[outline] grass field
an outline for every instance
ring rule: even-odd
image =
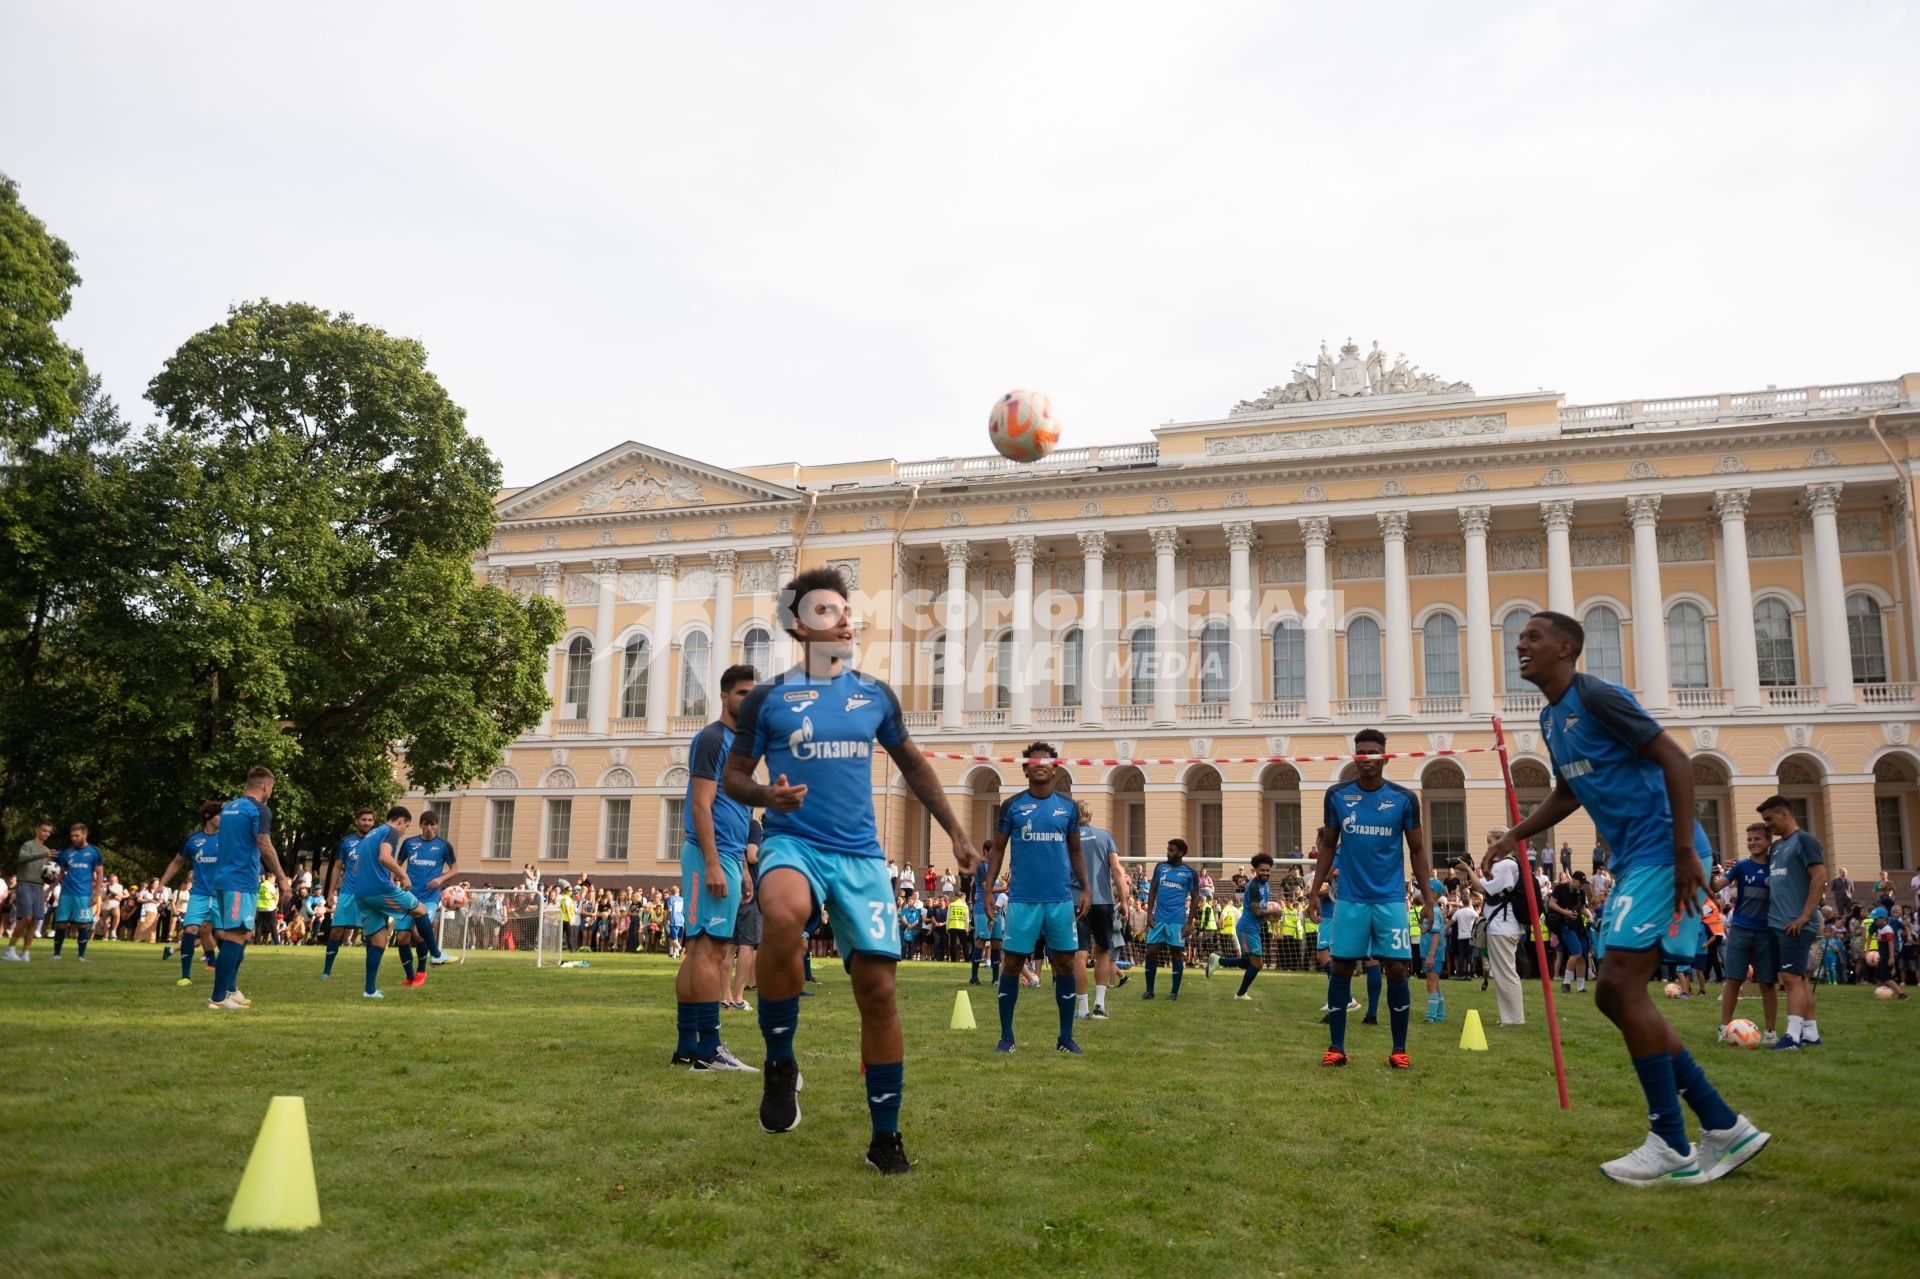
[[[1605,1181],[1594,1166],[1641,1141],[1644,1105],[1613,1032],[1581,996],[1562,1011],[1574,1110],[1557,1110],[1536,987],[1525,1032],[1490,1029],[1488,1054],[1457,1050],[1464,1009],[1491,1020],[1492,992],[1448,982],[1449,1024],[1426,1027],[1416,984],[1412,1074],[1385,1070],[1387,1028],[1353,1026],[1348,1071],[1321,1070],[1320,978],[1262,976],[1252,1004],[1233,1003],[1233,974],[1188,980],[1177,1005],[1118,991],[1110,1023],[1081,1023],[1084,1058],[1055,1055],[1048,993],[1022,996],[1020,1053],[995,1057],[991,990],[973,991],[978,1031],[946,1029],[965,968],[907,965],[901,979],[908,1048],[905,1128],[914,1174],[884,1181],[861,1164],[867,1133],[850,993],[836,963],[820,966],[827,984],[804,1004],[798,1047],[806,1082],[802,1128],[777,1138],[757,1130],[758,1078],[668,1071],[674,1020],[670,963],[654,957],[596,957],[588,970],[541,970],[496,956],[436,972],[426,987],[363,1003],[356,953],[323,985],[318,950],[252,950],[243,979],[256,1009],[234,1016],[202,1011],[209,975],[183,991],[155,948],[96,944],[89,962],[0,967],[0,1032],[9,1074],[0,1109],[0,1254],[22,1275],[257,1274],[1299,1275],[1606,1274],[1689,1276],[1751,1269],[1882,1274],[1920,1247],[1914,1206],[1920,1154],[1912,1086],[1920,1077],[1920,1004],[1880,1005],[1861,987],[1827,993],[1819,1017],[1828,1047],[1792,1055],[1715,1048],[1707,1002],[1667,1004],[1728,1099],[1776,1135],[1763,1157],[1711,1187],[1640,1192]],[[276,1092],[305,1096],[325,1224],[300,1236],[227,1236],[221,1225],[268,1100]],[[751,1061],[761,1056],[753,1017],[726,1013],[726,1039]]]

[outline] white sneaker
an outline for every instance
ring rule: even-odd
[[[1216,954],[1209,954],[1206,961],[1205,977],[1210,980],[1218,970],[1220,962],[1220,957]]]
[[[691,1070],[696,1073],[727,1071],[759,1073],[758,1069],[742,1062],[723,1045],[717,1049],[713,1060],[696,1059],[691,1065]]]
[[[1723,1044],[1728,1041],[1728,1027],[1722,1024],[1718,1029],[1717,1042]]]
[[[1602,1173],[1615,1181],[1639,1187],[1646,1187],[1664,1183],[1683,1184],[1699,1181],[1701,1177],[1700,1165],[1694,1154],[1681,1155],[1657,1134],[1650,1132],[1642,1146],[1624,1156],[1600,1165]]]
[[[1771,1044],[1777,1042],[1778,1038],[1778,1033],[1770,1029],[1763,1032],[1762,1040],[1763,1044]]]
[[[63,960],[64,956],[57,952],[55,952],[50,957],[51,960],[57,962]]]
[[[1694,1146],[1701,1171],[1700,1181],[1712,1181],[1724,1176],[1760,1153],[1770,1141],[1772,1135],[1757,1129],[1745,1115],[1739,1115],[1733,1128],[1722,1130],[1703,1129]]]
[[[210,1010],[233,1011],[246,1011],[246,1005],[235,1002],[230,994],[226,999],[218,1002],[209,1001],[206,1007]]]
[[[236,1002],[243,1008],[251,1008],[251,1000],[236,988],[230,992],[228,999]]]
[[[1349,1013],[1361,1010],[1363,1006],[1361,1002],[1356,998],[1350,998],[1350,1002],[1347,1009]]]
[[[0,959],[9,962],[19,962],[23,957],[15,951],[13,947],[9,946],[5,950],[3,954],[0,954]]]

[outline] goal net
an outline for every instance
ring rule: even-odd
[[[542,893],[522,889],[466,889],[463,898],[444,897],[437,931],[443,954],[461,963],[471,954],[493,952],[527,957],[538,967],[557,963],[562,945],[558,907],[546,902]]]
[[[1312,881],[1314,859],[1275,857],[1271,881],[1271,903],[1283,907],[1283,914],[1260,921],[1262,965],[1265,969],[1311,971],[1319,926],[1304,913],[1304,887]],[[1230,959],[1242,953],[1234,919],[1226,914],[1226,907],[1238,912],[1242,896],[1232,881],[1233,870],[1248,871],[1244,859],[1188,857],[1185,862],[1213,878],[1213,896],[1202,900],[1194,926],[1186,930],[1189,952],[1202,964],[1210,954]],[[1145,960],[1145,939],[1152,922],[1146,917],[1145,898],[1137,898],[1115,912],[1115,958],[1125,963]],[[1144,884],[1162,857],[1122,856],[1120,860],[1138,884]]]

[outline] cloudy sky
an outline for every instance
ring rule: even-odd
[[[0,9],[0,167],[78,255],[85,282],[65,330],[137,419],[146,382],[184,338],[247,297],[307,300],[424,340],[437,372],[520,484],[631,437],[722,465],[979,453],[993,397],[1018,384],[1052,393],[1072,444],[1143,440],[1157,423],[1215,417],[1348,335],[1490,392],[1550,386],[1576,402],[1886,377],[1919,368],[1920,210],[1920,10],[1911,4],[985,4],[168,4],[9,0]]]

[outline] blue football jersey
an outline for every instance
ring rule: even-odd
[[[1242,914],[1237,927],[1252,932],[1257,932],[1263,917],[1258,913],[1258,909],[1266,907],[1270,902],[1271,881],[1261,881],[1258,877],[1248,880],[1243,891]]]
[[[1343,902],[1364,903],[1404,902],[1406,890],[1405,832],[1421,828],[1419,799],[1414,793],[1384,778],[1376,789],[1368,790],[1357,779],[1331,785],[1325,793],[1323,824],[1340,832],[1335,861],[1340,873],[1339,899]]]
[[[103,861],[100,852],[89,843],[77,849],[71,847],[61,850],[54,857],[62,872],[62,898],[69,895],[78,900],[91,900],[96,874]]]
[[[1190,896],[1197,890],[1198,878],[1196,873],[1189,865],[1164,862],[1154,868],[1151,881],[1157,889],[1153,922],[1183,926],[1188,916]]]
[[[1734,906],[1729,916],[1729,923],[1752,930],[1763,930],[1769,927],[1768,918],[1770,890],[1770,868],[1750,858],[1743,858],[1730,867],[1726,876],[1734,888],[1735,894]]]
[[[731,753],[750,759],[764,759],[769,781],[785,776],[790,785],[806,784],[808,792],[799,808],[790,813],[768,808],[762,818],[766,834],[795,837],[822,851],[876,858],[885,856],[878,839],[872,801],[874,745],[893,748],[909,740],[900,703],[889,685],[852,669],[826,680],[814,680],[797,667],[755,687],[742,705]]]
[[[218,859],[212,892],[258,892],[261,875],[261,861],[256,840],[258,836],[271,833],[271,814],[268,808],[243,794],[222,806],[218,834]]]
[[[722,784],[725,759],[737,734],[719,720],[705,726],[693,740],[689,758],[689,780],[683,807],[686,840],[698,843],[694,821],[693,779],[705,779]],[[723,789],[717,789],[711,809],[716,849],[724,863],[737,866],[743,859],[752,820],[751,810],[729,797]]]
[[[188,865],[189,881],[193,891],[210,896],[214,891],[212,886],[218,862],[218,836],[198,829],[186,838],[178,854]]]
[[[1078,830],[1077,805],[1070,799],[1056,795],[1040,797],[1024,791],[1002,802],[997,822],[997,831],[1009,841],[1004,861],[1010,868],[1009,902],[1036,903],[1067,901],[1074,897],[1067,838]]]
[[[383,824],[375,827],[358,842],[351,868],[341,890],[352,896],[377,896],[394,891],[397,886],[392,874],[380,860],[382,843],[393,846],[393,855],[397,861],[403,840],[391,826]]]
[[[1661,767],[1640,752],[1662,731],[1625,688],[1585,673],[1576,674],[1558,702],[1545,706],[1539,720],[1556,777],[1570,786],[1611,852],[1609,868],[1616,876],[1635,866],[1673,863],[1673,817]],[[1697,820],[1694,824],[1695,851],[1711,860],[1711,846]]]
[[[411,891],[421,900],[430,903],[438,900],[441,889],[429,890],[426,886],[431,880],[444,873],[453,858],[452,849],[446,841],[437,837],[430,840],[414,835],[403,842],[399,858],[412,885]]]

